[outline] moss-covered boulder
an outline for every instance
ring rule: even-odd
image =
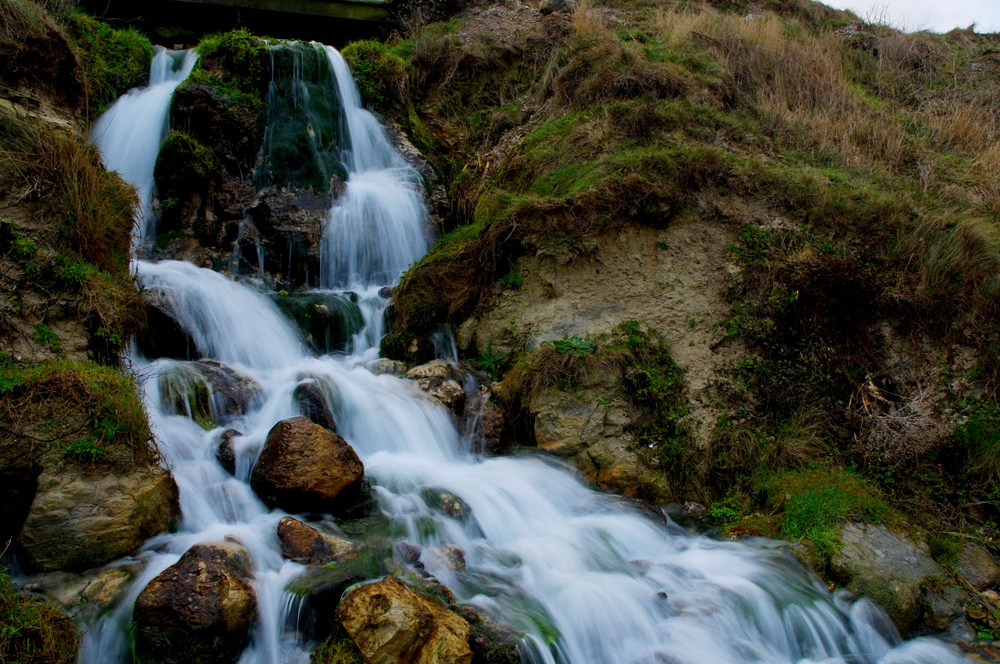
[[[252,568],[248,550],[237,544],[220,542],[195,545],[184,554],[179,561],[151,581],[138,597],[135,604],[135,648],[137,656],[143,661],[167,664],[186,664],[190,662],[236,662],[249,640],[249,631],[256,617],[257,601],[252,586]]]
[[[161,214],[158,232],[193,231],[199,218],[204,218],[211,209],[216,188],[222,183],[223,174],[221,162],[210,148],[187,132],[174,131],[162,145],[155,165],[154,176],[160,200]],[[214,239],[214,233],[207,238]],[[205,230],[204,223],[199,228]]]
[[[332,293],[300,293],[302,294],[277,295],[273,298],[277,305],[296,325],[302,333],[306,342],[318,353],[328,353],[344,349],[353,336],[363,327],[364,323],[360,308],[354,298]]]
[[[245,413],[249,405],[255,401],[263,390],[256,380],[215,360],[202,359],[196,362],[183,362],[171,367],[159,376],[158,381],[162,408],[166,413],[187,416],[204,428],[210,429],[219,424],[223,424],[234,416]]]

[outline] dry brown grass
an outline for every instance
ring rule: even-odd
[[[115,173],[106,170],[101,163],[99,152],[81,137],[69,130],[14,111],[0,110],[0,189],[10,195],[37,203],[38,220],[56,231],[56,245],[65,254],[79,257],[105,271],[119,274],[126,272],[137,200],[136,192]]]
[[[917,460],[942,447],[948,440],[952,432],[951,424],[939,413],[939,404],[943,396],[940,391],[931,386],[923,386],[900,403],[889,403],[870,383],[861,389],[868,398],[857,400],[867,406],[862,414],[859,437],[859,453],[867,465],[880,468],[893,468],[905,463]]]

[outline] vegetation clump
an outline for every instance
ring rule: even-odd
[[[153,48],[148,38],[132,28],[117,29],[82,12],[77,11],[70,16],[66,34],[80,55],[87,83],[89,98],[89,116],[95,118],[128,89],[143,85],[148,81]]]
[[[27,664],[70,664],[77,660],[78,646],[77,628],[73,620],[43,600],[20,593],[13,587],[9,571],[0,568],[0,640],[0,661]]]
[[[340,53],[350,66],[363,100],[371,107],[377,109],[397,103],[406,96],[406,82],[407,66],[403,59],[381,42],[370,40],[352,41]]]

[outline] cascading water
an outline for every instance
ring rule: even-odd
[[[170,100],[176,87],[189,75],[198,60],[194,51],[172,51],[158,46],[155,50],[151,68],[149,87],[132,90],[115,102],[94,124],[90,138],[100,149],[103,162],[107,168],[118,172],[124,180],[138,188],[140,208],[136,221],[135,233],[139,244],[149,235],[155,234],[155,220],[152,213],[153,173],[160,145],[168,129]]]
[[[405,379],[372,373],[365,366],[375,358],[382,301],[376,287],[389,284],[426,249],[422,226],[426,214],[415,189],[413,174],[394,152],[372,116],[359,107],[356,90],[338,54],[328,49],[349,126],[348,186],[327,226],[326,287],[360,285],[369,330],[360,334],[350,355],[312,357],[297,340],[293,329],[266,297],[215,273],[180,262],[138,263],[141,283],[163,290],[201,354],[225,361],[260,382],[262,393],[245,414],[231,417],[225,424],[244,433],[235,438],[236,477],[227,474],[214,458],[221,428],[210,431],[162,406],[157,378],[175,367],[175,361],[136,359],[156,436],[180,488],[183,519],[180,532],[156,537],[143,550],[148,565],[118,609],[88,630],[84,640],[83,662],[125,661],[125,628],[140,588],[196,542],[237,537],[252,554],[260,618],[242,662],[306,662],[309,644],[301,643],[294,627],[295,600],[284,588],[304,567],[281,559],[274,530],[283,512],[266,510],[246,484],[251,468],[273,423],[299,413],[292,397],[297,384],[322,379],[335,385],[334,409],[340,431],[362,458],[381,507],[399,533],[424,547],[421,562],[464,601],[523,633],[521,653],[526,662],[616,662],[849,662],[853,664],[944,663],[961,659],[933,639],[902,643],[882,612],[869,602],[832,597],[777,543],[716,542],[658,522],[581,484],[567,469],[545,456],[479,459],[463,445],[448,414]],[[444,511],[427,497],[427,489],[443,490],[459,498],[468,509],[462,519]],[[444,546],[461,547],[467,569],[455,572],[439,553]]]

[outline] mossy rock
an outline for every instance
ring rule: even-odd
[[[263,181],[277,188],[287,187],[296,190],[310,189],[317,194],[328,193],[333,179],[347,180],[347,172],[341,160],[341,150],[347,147],[340,131],[344,125],[343,111],[336,80],[331,69],[326,51],[318,44],[286,43],[273,50],[273,86],[268,96],[269,122],[259,174]]]
[[[151,61],[153,56],[153,47],[148,37],[132,28],[117,29],[82,12],[75,12],[70,19],[67,32],[69,39],[77,51],[85,73],[90,100],[90,115],[95,118],[120,96],[131,88],[145,85],[148,81]]]
[[[364,323],[359,306],[348,297],[330,293],[305,293],[303,294],[276,295],[274,299],[277,305],[299,328],[308,344],[318,353],[328,353],[344,349],[354,335],[363,327]]]

